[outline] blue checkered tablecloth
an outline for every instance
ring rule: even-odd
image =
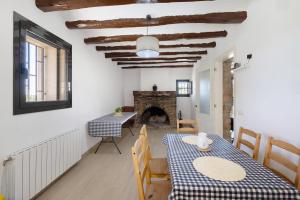
[[[284,199],[289,200],[296,199],[300,199],[300,191],[287,183],[260,164],[251,158],[243,154],[231,144],[219,136],[210,134],[207,136],[213,140],[212,149],[210,152],[201,152],[197,150],[195,146],[183,142],[181,138],[187,134],[166,134],[163,139],[163,143],[167,145],[167,156],[171,177],[172,187],[172,191],[169,196],[169,200],[193,200],[212,199],[216,200],[229,199],[234,200],[247,199]],[[215,156],[227,159],[239,164],[245,168],[247,175],[244,180],[237,182],[228,182],[213,180],[203,175],[195,170],[192,163],[195,159],[202,156]]]
[[[107,137],[111,136],[116,137],[121,137],[122,129],[122,125],[127,121],[132,118],[136,115],[136,112],[123,112],[123,116],[117,116],[113,113],[88,122],[88,132],[90,136],[95,137]]]

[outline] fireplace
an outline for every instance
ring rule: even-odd
[[[141,121],[144,125],[145,124],[155,127],[158,127],[169,126],[170,124],[169,116],[167,114],[162,108],[154,106],[147,108],[143,113],[141,117]]]
[[[137,115],[135,123],[136,126],[139,126],[143,124],[147,124],[154,127],[176,127],[176,91],[134,91],[134,104]]]

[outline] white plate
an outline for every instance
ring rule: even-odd
[[[193,145],[197,145],[197,137],[199,136],[185,136],[182,138],[183,142]],[[210,146],[213,142],[214,141],[208,138],[208,143]]]

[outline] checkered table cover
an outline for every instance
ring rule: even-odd
[[[163,139],[163,143],[167,144],[167,156],[173,189],[169,196],[169,200],[189,200],[212,199],[216,200],[227,199],[233,199],[237,200],[244,199],[300,199],[300,191],[287,183],[257,162],[249,157],[243,154],[231,144],[222,138],[216,135],[209,134],[208,137],[213,140],[212,149],[210,152],[199,152],[194,145],[187,144],[182,141],[183,134],[166,134]],[[243,181],[235,182],[224,182],[211,179],[203,175],[195,170],[192,163],[195,159],[202,156],[215,156],[227,159],[239,164],[245,168],[247,175]]]
[[[123,112],[123,116],[117,116],[113,113],[88,122],[88,131],[90,136],[95,137],[107,137],[111,136],[116,137],[121,137],[122,129],[122,125],[130,119],[134,117],[136,114],[136,112]]]

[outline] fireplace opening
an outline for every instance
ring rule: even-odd
[[[158,107],[151,107],[147,109],[143,112],[141,119],[141,121],[144,125],[145,124],[155,127],[158,127],[169,126],[170,124],[169,116],[167,114],[164,110]]]

